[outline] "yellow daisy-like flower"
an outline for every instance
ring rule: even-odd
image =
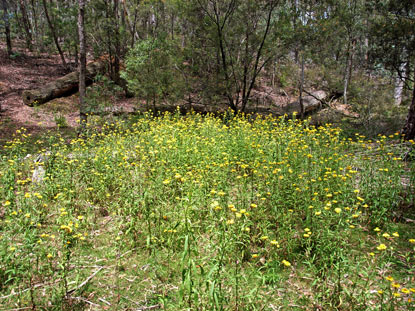
[[[340,209],[342,208],[335,208],[334,211],[338,214],[340,214],[342,210]]]
[[[61,224],[60,229],[64,230],[69,233],[71,233],[73,231],[71,227],[66,225],[62,225]]]
[[[291,265],[291,263],[290,262],[286,260],[282,260],[282,264],[287,267],[290,267]]]
[[[394,288],[399,288],[402,286],[398,283],[395,282],[390,285]]]
[[[379,244],[381,245],[377,246],[377,249],[380,251],[386,250],[387,248],[388,247],[384,244]]]

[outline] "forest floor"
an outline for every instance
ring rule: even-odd
[[[12,58],[8,58],[6,51],[0,48],[0,105],[1,109],[0,114],[0,142],[9,139],[18,128],[25,127],[29,133],[39,133],[55,127],[54,117],[52,112],[45,109],[30,107],[24,105],[21,95],[24,90],[37,88],[65,74],[57,56],[52,56],[46,53],[36,55],[32,53],[16,48],[16,56]],[[69,125],[75,125],[76,115],[75,109],[69,109],[75,112],[66,115],[67,119]]]
[[[23,91],[29,89],[35,89],[60,77],[67,73],[62,66],[59,56],[48,53],[31,52],[21,47],[14,47],[15,55],[11,58],[8,57],[4,44],[0,44],[0,145],[11,139],[16,130],[22,127],[26,129],[28,133],[36,136],[47,132],[47,131],[57,129],[57,123],[64,118],[65,122],[65,126],[62,130],[68,132],[75,132],[79,118],[78,93],[67,97],[55,99],[39,107],[29,107],[24,104],[21,96]],[[118,104],[131,110],[133,105],[133,99],[120,99]]]

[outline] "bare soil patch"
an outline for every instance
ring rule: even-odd
[[[16,54],[11,58],[8,57],[4,44],[0,44],[0,145],[12,138],[16,130],[22,127],[26,128],[28,133],[33,134],[43,133],[49,130],[57,128],[57,121],[64,119],[69,130],[75,130],[78,124],[79,116],[78,93],[68,97],[58,98],[38,107],[31,107],[24,105],[21,95],[24,90],[39,88],[45,84],[65,75],[67,73],[61,65],[59,56],[48,53],[36,53],[30,52],[23,48],[13,47]],[[128,99],[121,99],[117,105],[118,110],[132,110],[134,100]]]
[[[36,88],[61,76],[66,73],[60,64],[57,56],[51,55],[44,53],[35,54],[16,48],[17,55],[9,59],[3,46],[0,46],[0,104],[1,108],[0,117],[0,142],[10,139],[17,128],[24,127],[32,134],[44,131],[56,127],[53,114],[43,109],[29,107],[23,104],[21,94],[24,90]]]

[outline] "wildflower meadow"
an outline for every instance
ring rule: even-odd
[[[404,161],[404,156],[414,141],[403,143],[398,133],[370,140],[358,134],[351,137],[332,125],[317,126],[289,117],[220,116],[168,113],[154,116],[149,113],[130,119],[112,119],[104,123],[92,118],[83,137],[68,139],[57,132],[34,139],[23,128],[16,132],[14,139],[2,148],[0,162],[0,310],[415,310],[415,215],[414,210],[415,178],[413,161]]]

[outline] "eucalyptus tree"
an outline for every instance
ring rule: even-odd
[[[192,52],[197,54],[197,61],[199,68],[198,74],[205,78],[215,91],[218,97],[225,98],[228,105],[233,111],[244,111],[250,99],[259,75],[267,64],[274,60],[282,40],[278,36],[278,28],[283,29],[282,25],[289,23],[288,18],[284,18],[284,1],[275,0],[269,1],[262,0],[258,1],[248,0],[244,1],[232,0],[221,1],[213,0],[192,0],[192,6],[188,6],[187,12],[190,16],[191,26],[193,37],[193,46],[198,45],[203,48],[195,48]]]
[[[52,37],[61,59],[63,67],[66,69],[68,68],[67,62],[66,62],[63,50],[62,51],[61,45],[59,41],[57,30],[53,19],[53,16],[51,16],[46,0],[42,0],[42,2],[46,19],[49,26]]]
[[[402,82],[408,90],[412,90],[412,97],[406,122],[402,131],[406,139],[415,139],[415,53],[415,3],[411,0],[386,0],[384,1],[377,1],[374,7],[377,13],[373,18],[371,32],[371,36],[374,41],[374,45],[371,52],[375,63],[378,67],[384,68],[388,70]],[[397,85],[399,88],[399,81]]]
[[[7,0],[2,0],[2,4],[3,16],[2,15],[3,23],[5,25],[3,25],[5,33],[6,40],[7,52],[9,56],[12,55],[13,51],[12,50],[11,36],[10,29],[10,23],[9,16],[8,5]]]
[[[79,9],[78,18],[78,24],[80,52],[79,77],[79,96],[80,122],[80,126],[81,132],[85,128],[87,121],[86,109],[85,105],[86,89],[86,47],[85,24],[85,0],[78,0]]]
[[[29,50],[32,50],[32,39],[31,26],[28,15],[26,7],[26,3],[25,0],[19,0],[19,6],[22,18],[24,28],[25,32],[26,40],[26,45]]]

